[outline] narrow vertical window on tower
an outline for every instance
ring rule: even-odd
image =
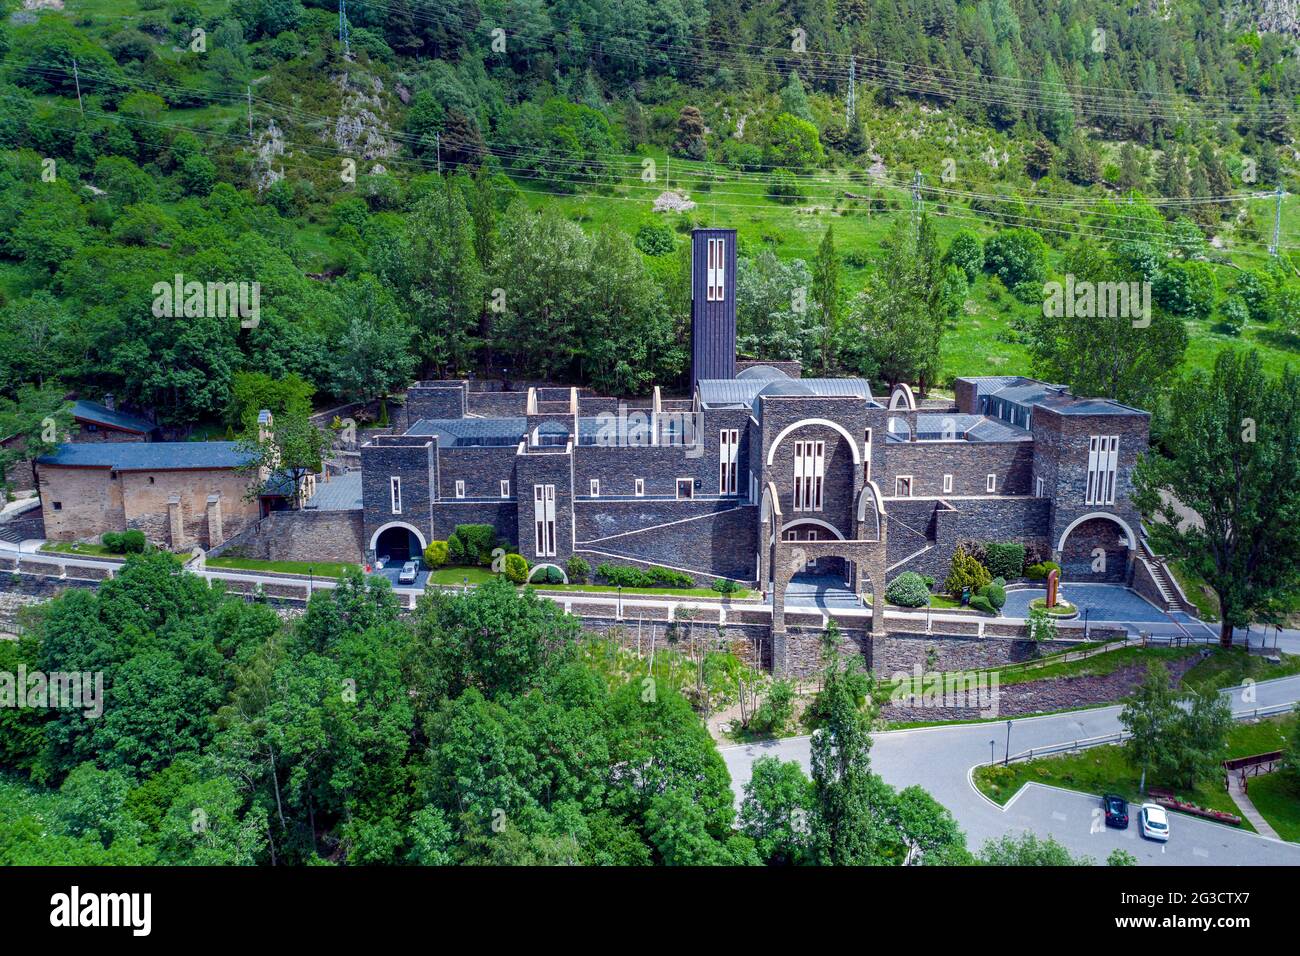
[[[719,456],[719,495],[737,495],[738,479],[738,447],[739,429],[722,429],[720,433]]]
[[[535,552],[538,557],[555,556],[555,486],[536,484],[534,488],[535,516]]]
[[[707,247],[706,301],[723,301],[725,297],[725,247],[723,239],[708,239]]]
[[[824,461],[825,445],[824,441],[796,441],[794,446],[795,466],[793,505],[795,511],[821,511],[823,506]]]
[[[1118,457],[1118,436],[1090,436],[1089,441],[1088,468],[1085,503],[1091,505],[1114,504]]]
[[[794,444],[794,472],[793,495],[793,510],[798,511],[803,511],[803,494],[805,471],[805,442],[797,440]]]

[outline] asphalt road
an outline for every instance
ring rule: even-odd
[[[1170,814],[1171,839],[1164,845],[1139,837],[1134,807],[1129,831],[1110,831],[1096,821],[1099,797],[1032,784],[1024,788],[1003,809],[976,791],[968,776],[975,766],[990,761],[990,749],[1000,760],[1006,752],[1007,721],[996,722],[881,732],[873,735],[872,766],[889,783],[899,788],[918,783],[949,809],[966,833],[969,847],[976,850],[988,839],[1030,830],[1042,837],[1051,836],[1075,854],[1087,854],[1102,863],[1114,847],[1124,847],[1144,864],[1189,865],[1300,865],[1300,845],[1271,840],[1245,831],[1176,813]],[[1013,720],[1011,731],[1011,754],[1120,732],[1120,706]],[[768,755],[799,762],[807,772],[810,766],[810,738],[806,736],[721,748],[739,801],[755,760]],[[1300,675],[1252,685],[1253,694],[1236,687],[1231,693],[1234,714],[1300,700]]]

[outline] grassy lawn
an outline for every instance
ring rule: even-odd
[[[481,567],[448,567],[433,571],[430,576],[431,583],[442,585],[482,584],[497,576],[488,569]],[[626,588],[622,589],[624,595],[662,595],[690,597],[720,598],[719,593],[708,588]],[[532,587],[549,591],[617,593],[618,587],[604,585],[544,584],[533,582]],[[733,593],[732,598],[748,597],[752,593],[746,589]]]
[[[1029,606],[1032,609],[1045,609],[1050,616],[1065,616],[1072,615],[1077,613],[1077,609],[1058,597],[1058,602],[1056,606],[1052,608],[1046,608],[1046,598],[1035,598],[1030,601]]]
[[[121,559],[125,559],[122,553],[114,553],[101,544],[97,543],[57,542],[47,542],[40,547],[41,552]]]
[[[1196,607],[1202,619],[1208,622],[1217,622],[1219,618],[1219,603],[1217,597],[1201,578],[1178,561],[1170,561],[1167,565],[1186,596]]]
[[[1155,661],[1169,662],[1197,654],[1199,650],[1192,648],[1127,647],[1122,649],[1098,654],[1092,657],[1046,664],[1039,667],[1029,668],[1012,665],[997,670],[1000,686],[1014,685],[1053,678],[1106,675],[1127,666]]]
[[[1251,801],[1259,812],[1284,840],[1300,843],[1300,790],[1294,789],[1281,773],[1275,772],[1256,778],[1252,778],[1249,783],[1248,794]]]
[[[218,557],[205,560],[206,565],[211,568],[285,573],[335,578],[340,577],[345,569],[360,567],[354,564],[326,562],[274,561],[236,557]]]
[[[690,597],[721,598],[720,594],[710,588],[653,588],[632,588],[624,587],[622,591],[624,595],[642,594],[647,595],[664,595]],[[615,586],[583,584],[562,584],[558,585],[533,583],[533,587],[550,591],[567,591],[609,593],[617,593],[619,589]],[[732,593],[729,597],[736,599],[748,598],[753,592],[743,589]]]
[[[1200,691],[1217,690],[1240,685],[1244,679],[1259,681],[1300,673],[1300,655],[1282,655],[1281,664],[1271,664],[1261,656],[1247,654],[1244,648],[1233,648],[1229,650],[1217,650],[1210,657],[1194,666],[1183,678],[1183,686]]]
[[[1123,745],[1106,745],[1081,752],[1014,763],[1009,766],[980,766],[973,775],[975,785],[987,796],[1002,806],[1026,784],[1033,782],[1099,795],[1106,792],[1115,792],[1134,803],[1141,803],[1139,787],[1141,773],[1128,762]],[[1232,758],[1281,749],[1287,720],[1275,718],[1254,723],[1235,723],[1228,735],[1228,757]],[[1212,809],[1240,815],[1235,803],[1223,788],[1221,779],[1217,778],[1189,790],[1175,790],[1179,798]],[[1149,785],[1160,785],[1160,781],[1148,780]],[[1243,828],[1252,829],[1248,822],[1243,822]]]
[[[929,606],[933,609],[941,609],[945,610],[954,609],[960,609],[962,606],[960,600],[956,599],[944,594],[931,594],[929,602]],[[920,610],[920,608],[911,608],[896,604],[886,601],[888,607],[896,607],[906,611],[911,611]],[[869,596],[866,603],[871,604]]]
[[[497,576],[489,568],[476,567],[446,567],[431,571],[429,580],[431,584],[446,585],[461,585],[465,583],[472,585],[485,583]]]

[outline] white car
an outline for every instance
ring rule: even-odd
[[[1142,835],[1153,840],[1164,842],[1169,839],[1169,825],[1168,814],[1164,808],[1156,804],[1148,803],[1142,805],[1139,816]]]
[[[414,561],[408,561],[403,564],[398,576],[398,584],[414,584],[416,580],[418,572],[418,564]]]

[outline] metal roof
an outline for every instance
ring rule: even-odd
[[[701,403],[706,407],[751,406],[760,392],[767,394],[798,394],[822,397],[858,397],[868,402],[871,398],[870,386],[864,379],[858,378],[768,379],[751,377],[743,379],[705,379],[698,383]],[[784,392],[780,389],[791,389]]]
[[[156,427],[154,424],[142,418],[109,408],[99,403],[79,399],[73,405],[72,413],[74,418],[80,420],[117,429],[149,435]]]
[[[998,419],[982,415],[951,413],[926,413],[917,415],[916,423],[917,441],[960,440],[974,442],[997,442],[1031,440],[1031,435],[1027,430]],[[890,442],[906,442],[911,439],[908,432],[888,432],[885,439]]]
[[[428,436],[437,437],[441,448],[465,447],[503,446],[516,444],[523,439],[527,430],[527,418],[499,418],[422,419],[409,428],[405,434],[420,437]]]
[[[324,511],[345,511],[360,510],[362,506],[362,473],[358,471],[352,471],[334,476],[328,481],[318,480],[316,484],[316,492],[308,502],[306,508]]]
[[[146,471],[192,469],[233,469],[253,461],[255,456],[235,442],[107,442],[62,444],[53,454],[39,457],[38,464],[55,466],[112,468],[118,471]]]

